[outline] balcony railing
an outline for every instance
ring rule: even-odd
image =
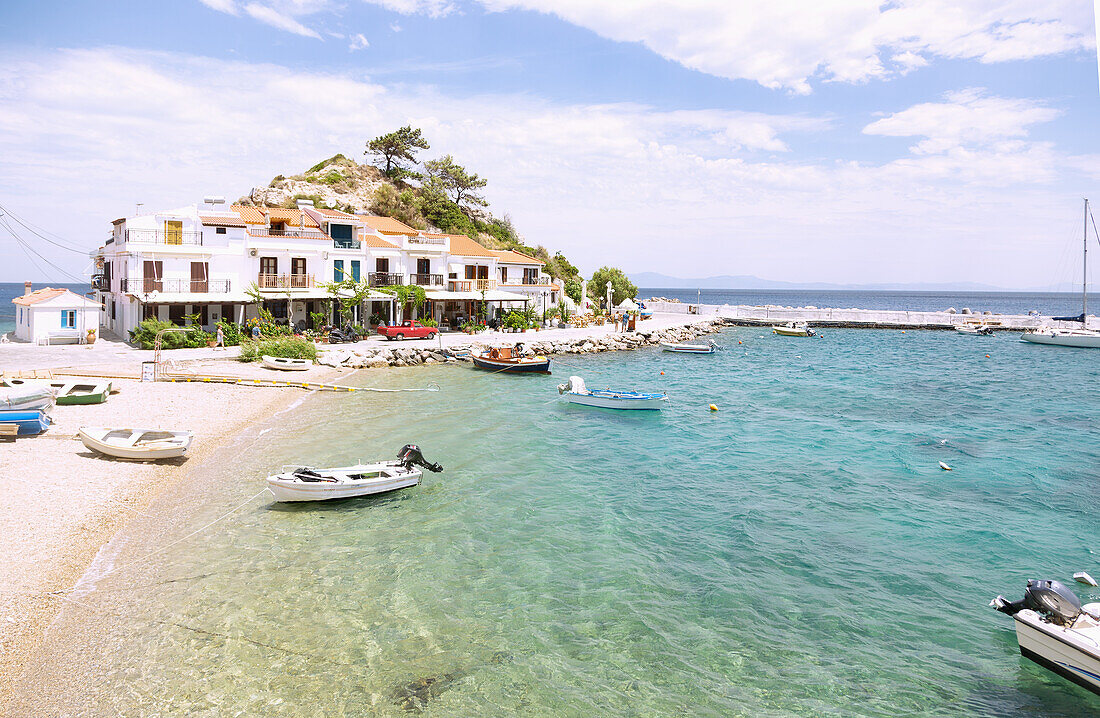
[[[310,274],[272,274],[260,273],[258,276],[257,285],[259,289],[308,289],[314,287],[314,275]]]
[[[361,249],[361,242],[357,239],[334,239],[333,242],[334,249]]]
[[[410,244],[435,245],[442,245],[446,244],[446,240],[443,238],[435,238],[420,236],[412,236],[407,238],[407,243]]]
[[[452,280],[448,280],[448,291],[485,291],[495,289],[497,285],[496,279],[456,279]]]
[[[249,235],[253,237],[268,238],[295,238],[318,239],[327,239],[326,235],[318,230],[310,229],[283,229],[251,228],[251,226],[248,230]]]
[[[129,229],[126,232],[126,242],[131,242],[170,245],[202,245],[202,233],[195,231],[173,231]]]
[[[444,283],[442,274],[426,274],[416,273],[409,275],[411,284],[422,286],[442,286]]]
[[[122,292],[136,294],[153,292],[151,291],[174,293],[213,293],[224,294],[230,291],[231,281],[226,279],[193,280],[177,278],[160,279],[146,278],[128,278],[120,281]]]
[[[505,281],[501,282],[502,285],[511,286],[549,286],[551,282],[549,277],[541,277],[537,278],[523,277],[522,279],[518,278],[514,281]]]
[[[392,286],[401,285],[405,282],[403,274],[382,272],[373,272],[368,274],[369,286],[373,287]]]

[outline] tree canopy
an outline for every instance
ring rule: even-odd
[[[607,282],[610,281],[612,285],[612,303],[617,305],[626,299],[635,297],[638,289],[621,269],[604,266],[595,272],[588,284],[588,296],[598,303],[602,302],[606,298]]]
[[[415,129],[408,125],[397,130],[380,136],[368,142],[364,154],[375,158],[376,165],[389,179],[400,182],[408,178],[418,179],[419,175],[411,169],[416,163],[416,151],[420,149],[429,149],[430,145],[423,136],[419,128]]]
[[[477,191],[487,185],[487,180],[481,178],[475,173],[471,173],[455,162],[452,156],[448,154],[441,158],[424,163],[429,177],[428,186],[443,193],[447,198],[464,211],[479,207],[485,207],[489,204]]]

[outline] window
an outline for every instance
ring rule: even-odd
[[[144,261],[143,266],[143,292],[163,291],[163,261]]]
[[[507,267],[500,267],[501,279],[501,284],[507,284],[508,278]]]
[[[417,259],[417,274],[429,274],[431,270],[430,269],[430,259]]]
[[[217,227],[215,230],[216,234],[223,235],[227,233],[227,229],[224,227]]]
[[[75,328],[75,310],[61,310],[61,327],[67,329]]]
[[[351,273],[353,281],[357,282],[360,281],[360,260],[351,260]]]
[[[291,259],[291,275],[306,275],[306,259],[304,258],[297,257]]]
[[[116,319],[116,304],[113,298],[109,299],[110,307],[110,316],[112,321]]]
[[[375,271],[381,273],[389,273],[389,258],[376,258],[376,267]]]
[[[267,275],[278,275],[278,261],[276,257],[261,257],[260,262],[260,273]]]
[[[208,263],[204,262],[191,262],[190,269],[191,267],[190,292],[204,293],[209,291],[208,274]]]
[[[185,314],[185,305],[181,304],[169,304],[169,321],[178,326],[183,326]]]
[[[478,267],[474,265],[465,265],[465,279],[475,279]]]
[[[342,281],[345,277],[344,266],[344,260],[334,260],[334,281],[338,282]]]
[[[183,226],[183,221],[165,221],[164,228],[165,244],[169,244],[178,245],[182,244]]]
[[[525,268],[523,282],[524,284],[533,285],[538,284],[538,280],[539,272],[538,268]]]

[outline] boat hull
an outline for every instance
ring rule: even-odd
[[[584,394],[572,392],[567,392],[562,395],[568,403],[593,407],[618,410],[662,410],[668,405],[667,395],[637,394],[604,395],[596,392]]]
[[[716,352],[716,347],[708,345],[671,344],[662,343],[661,346],[664,351],[678,353],[703,354],[712,354]]]
[[[264,355],[261,359],[263,366],[271,369],[289,371],[301,371],[309,369],[312,365],[312,361],[305,359],[285,359],[272,357]]]
[[[189,448],[192,438],[190,432],[164,432],[148,430],[111,429],[79,427],[78,435],[85,447],[98,453],[120,459],[143,461],[150,461],[179,458],[183,456]],[[143,436],[151,437],[144,443],[132,442],[127,445],[124,440],[111,438],[126,432],[136,432]],[[164,438],[156,438],[164,434]]]
[[[386,493],[418,485],[423,474],[419,470],[389,467],[392,475],[351,482],[303,482],[294,480],[293,474],[280,474],[268,477],[267,484],[277,502],[297,502],[320,501],[353,498]],[[377,466],[361,466],[329,471],[359,471],[377,470]]]
[[[808,337],[812,335],[809,329],[793,329],[781,327],[773,327],[773,333],[781,336],[794,337]]]
[[[38,411],[47,412],[54,406],[56,399],[53,391],[47,387],[35,386],[21,386],[5,392],[0,392],[0,410],[21,411]]]
[[[110,384],[98,384],[90,386],[84,385],[63,386],[58,389],[57,405],[88,405],[104,403],[110,392]]]
[[[472,362],[478,368],[494,371],[514,373],[541,373],[546,374],[550,373],[550,359],[545,357],[536,359],[517,362],[491,359],[480,356],[472,356]]]
[[[1074,631],[1043,622],[1034,611],[1024,610],[1014,615],[1017,638],[1022,655],[1057,674],[1095,693],[1100,694],[1100,654],[1094,645],[1090,651],[1087,642],[1092,639],[1074,636]]]
[[[51,421],[45,413],[39,410],[29,411],[0,411],[0,424],[14,424],[18,427],[17,436],[31,436],[39,434],[46,430],[50,425]]]
[[[1095,335],[1079,334],[1057,334],[1035,333],[1026,333],[1020,336],[1023,341],[1038,344],[1076,348],[1100,348],[1100,334]]]

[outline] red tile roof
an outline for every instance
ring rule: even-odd
[[[469,237],[464,235],[427,235],[433,237],[450,239],[450,252],[453,255],[472,256],[492,258],[496,256],[493,251],[484,247]]]
[[[386,249],[398,249],[398,246],[378,236],[370,234],[361,235],[361,241],[364,246]]]
[[[373,230],[385,233],[412,236],[419,234],[418,230],[414,229],[394,218],[379,216],[371,216],[359,215],[358,218]]]
[[[535,258],[510,250],[490,250],[493,256],[497,256],[498,262],[516,264],[530,264],[543,265],[544,262]]]
[[[331,220],[340,220],[359,223],[363,221],[362,217],[336,210],[324,208],[314,208],[314,211],[322,215]]]
[[[271,207],[261,207],[241,205],[233,205],[232,210],[240,215],[243,221],[251,225],[266,225],[265,212],[274,221],[283,222],[290,226],[296,227],[303,226],[310,228],[320,228],[319,223],[302,210]]]
[[[24,306],[28,306],[60,296],[67,294],[82,300],[86,299],[65,288],[50,288],[45,288],[33,291],[29,294],[12,299],[13,303]]]
[[[204,225],[211,226],[239,227],[243,228],[248,225],[244,220],[238,217],[228,217],[206,216],[200,215],[200,220]]]

